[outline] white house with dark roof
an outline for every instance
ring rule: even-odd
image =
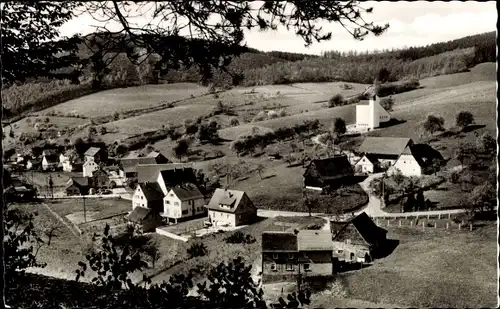
[[[210,201],[207,206],[209,221],[215,226],[229,226],[234,227],[253,223],[257,218],[257,209],[253,204],[245,192],[236,190],[222,189],[219,188],[215,190]]]
[[[374,169],[378,169],[387,170],[389,174],[395,173],[398,169],[404,176],[421,176],[427,169],[430,165],[433,159],[443,160],[441,154],[430,146],[426,144],[416,144],[409,138],[385,137],[366,137],[361,145],[357,151],[364,156],[356,165],[364,165],[368,162],[362,162],[363,158],[367,157],[371,158],[370,162],[374,165]]]
[[[170,221],[173,220],[175,223],[179,220],[202,215],[206,212],[205,207],[205,200],[204,196],[196,185],[192,183],[182,183],[171,188],[163,199],[163,211],[160,215]]]
[[[152,183],[149,182],[145,183],[139,183],[136,188],[132,197],[132,208],[134,209],[137,207],[142,207],[154,209],[158,212],[160,212],[162,208],[164,195],[160,187],[157,183]]]
[[[372,130],[380,126],[380,123],[387,122],[391,120],[391,116],[379,103],[378,98],[376,94],[370,94],[370,97],[368,101],[362,101],[356,105],[356,128],[360,130]]]
[[[101,158],[101,149],[97,147],[91,147],[84,153],[85,159],[85,161],[96,161],[98,164]]]
[[[47,149],[49,150],[44,150],[42,153],[42,169],[45,170],[55,170],[57,167],[59,163],[58,157],[56,151],[51,149]]]

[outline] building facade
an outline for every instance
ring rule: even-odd
[[[215,226],[227,226],[234,227],[253,223],[257,218],[257,209],[250,200],[245,192],[236,190],[222,189],[218,188],[215,191],[210,201],[207,206],[208,214],[208,220]]]

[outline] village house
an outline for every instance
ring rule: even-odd
[[[59,163],[58,157],[56,151],[52,149],[48,149],[50,150],[43,150],[42,155],[42,170],[46,171],[49,170],[54,171],[56,170]]]
[[[99,164],[92,160],[88,160],[87,162],[86,160],[82,167],[83,176],[86,177],[92,177],[93,173],[99,169],[100,168]]]
[[[377,226],[367,214],[364,212],[346,222],[331,222],[331,228],[333,243],[333,256],[341,262],[352,263],[370,263],[379,249],[383,247],[386,241],[386,237],[387,231]]]
[[[131,178],[137,176],[137,171],[136,169],[138,165],[153,164],[165,164],[170,163],[168,159],[160,153],[154,151],[143,157],[139,157],[138,153],[131,153],[126,157],[121,159],[119,163],[119,173],[120,177],[125,178]]]
[[[380,104],[377,95],[373,93],[370,93],[368,101],[362,101],[356,105],[356,128],[359,130],[364,130],[368,131],[380,127],[380,124],[386,122],[390,121],[391,116]]]
[[[28,159],[26,163],[26,169],[29,170],[38,170],[41,168],[42,164],[42,160],[41,158],[38,158],[34,159]]]
[[[379,172],[387,170],[389,174],[394,174],[398,169],[404,176],[421,176],[427,172],[433,159],[443,160],[441,154],[428,145],[424,144],[416,144],[409,138],[383,137],[366,137],[360,146],[357,151],[362,157],[355,166],[363,171],[368,173]]]
[[[88,161],[93,161],[97,163],[105,162],[107,159],[107,157],[105,151],[100,148],[96,147],[90,147],[84,154],[85,159],[86,163]]]
[[[217,188],[214,193],[210,201],[206,207],[208,210],[208,219],[213,226],[229,226],[233,227],[250,224],[256,221],[257,217],[257,209],[253,204],[245,192],[241,191]]]
[[[152,209],[140,206],[134,208],[131,213],[127,217],[128,223],[134,226],[136,230],[144,233],[149,232],[155,231],[156,227],[161,224],[161,218],[157,212]]]
[[[334,266],[332,257],[333,245],[330,231],[320,230],[302,230],[291,232],[263,232],[262,237],[262,280],[264,283],[280,281],[296,280],[300,277],[325,277],[332,276],[334,272]]]
[[[109,186],[110,180],[108,173],[103,169],[99,168],[93,172],[91,178],[92,187],[95,188],[106,188]]]
[[[335,188],[344,185],[350,184],[354,182],[354,170],[352,166],[345,155],[340,155],[325,159],[311,160],[303,175],[305,188],[309,189],[318,190],[320,191],[329,186]]]
[[[81,171],[83,164],[83,160],[79,157],[72,151],[68,151],[60,154],[59,159],[59,165],[62,169],[62,170],[66,172]]]
[[[161,216],[165,218],[169,221],[173,220],[176,224],[180,220],[185,220],[185,219],[206,214],[205,205],[205,200],[204,196],[196,185],[192,183],[183,183],[171,188],[164,198],[164,208]]]
[[[380,168],[380,164],[376,156],[372,154],[367,154],[362,156],[360,160],[356,163],[355,164],[355,169],[356,173],[376,173],[378,172]]]
[[[65,186],[65,191],[68,196],[79,195],[87,195],[89,192],[91,186],[89,182],[89,178],[87,177],[71,177],[67,182]]]
[[[163,205],[163,201],[164,195],[158,183],[154,182],[147,182],[143,183],[139,183],[136,188],[132,197],[132,206],[134,210],[137,207],[141,207],[153,209],[159,213],[161,212]]]

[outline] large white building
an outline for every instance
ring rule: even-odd
[[[364,101],[356,105],[356,128],[359,130],[372,130],[380,126],[380,123],[386,122],[390,121],[391,117],[390,115],[379,103],[378,97],[374,94],[370,96],[368,102]]]

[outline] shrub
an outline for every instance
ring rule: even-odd
[[[283,117],[287,116],[287,114],[284,108],[283,108],[279,110],[278,113],[279,117]]]
[[[169,102],[166,106],[168,108],[173,108],[174,107],[174,103],[173,102]]]
[[[380,105],[387,111],[392,111],[392,108],[394,104],[394,99],[393,101],[392,97],[388,97],[390,98],[384,98],[380,100]]]
[[[277,112],[273,110],[269,110],[271,111],[268,111],[267,116],[268,119],[272,119],[279,118],[279,116]]]
[[[335,95],[329,99],[328,103],[328,107],[332,107],[344,105],[344,99],[342,95],[341,94],[337,94]]]
[[[100,130],[100,134],[103,135],[107,133],[107,131],[106,127],[102,126],[101,125],[99,132]]]
[[[255,115],[252,121],[253,122],[257,122],[261,121],[266,120],[267,116],[267,113],[264,111],[259,112],[256,116]]]
[[[190,259],[197,257],[203,256],[207,255],[208,251],[206,245],[202,243],[193,243],[187,250],[187,252],[189,256]]]
[[[460,111],[456,116],[456,123],[457,127],[459,127],[463,129],[468,126],[474,123],[474,118],[471,112],[467,111]]]
[[[246,244],[250,244],[255,242],[256,241],[255,238],[250,235],[246,234],[248,235],[243,234],[241,231],[237,231],[225,238],[225,242],[227,243],[236,244],[242,244],[240,243]]]
[[[45,123],[49,123],[50,121],[50,120],[47,116],[44,120]]]
[[[231,118],[230,123],[231,126],[237,126],[241,123],[239,121],[236,117],[232,117],[234,118]]]
[[[114,121],[118,121],[120,118],[120,113],[116,112],[114,112],[113,115],[113,119]]]

